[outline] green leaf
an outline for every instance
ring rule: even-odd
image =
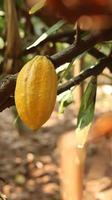
[[[58,30],[64,25],[65,25],[66,22],[62,20],[59,21],[54,25],[50,28],[37,39],[34,43],[27,47],[27,49],[33,48],[33,47],[37,46],[46,39],[48,38],[48,36],[52,34]]]
[[[90,128],[94,115],[95,102],[96,98],[97,82],[96,77],[92,77],[84,93],[81,104],[78,116],[77,127],[76,131],[75,132],[75,145],[79,147],[83,148],[87,140],[88,135]]]
[[[61,73],[59,81],[63,79],[64,78],[66,78],[69,72],[73,65],[75,59],[72,59],[72,60],[68,65],[65,70],[64,69],[62,73]]]
[[[48,29],[47,34],[50,35],[57,31],[58,30],[66,24],[67,23],[63,20],[61,20],[59,21],[50,28]]]
[[[66,107],[70,105],[73,101],[73,98],[72,91],[70,90],[63,93],[64,94],[59,95],[58,99],[59,105],[59,111],[57,112],[62,113],[64,112]]]
[[[44,7],[46,0],[38,0],[38,2],[30,9],[29,14],[33,14],[38,11],[42,8]]]

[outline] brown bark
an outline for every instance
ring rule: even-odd
[[[21,42],[19,34],[18,22],[16,9],[15,5],[15,1],[11,0],[5,0],[4,3],[6,18],[6,49],[4,62],[3,71],[5,73],[14,73],[18,72],[21,66],[21,64],[19,56],[21,52]]]

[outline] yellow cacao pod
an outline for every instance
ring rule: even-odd
[[[15,91],[15,102],[18,113],[23,122],[30,128],[36,130],[34,129],[39,129],[49,118],[52,112],[55,105],[56,98],[57,92],[57,77],[54,66],[50,60],[47,57],[43,56],[36,56],[30,61],[25,64],[19,73],[17,79]]]

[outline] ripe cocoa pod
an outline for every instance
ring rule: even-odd
[[[57,90],[57,76],[55,71],[54,66],[50,60],[44,56],[37,56],[25,64],[19,73],[18,76],[16,84],[15,93],[15,102],[18,113],[23,122],[30,128],[35,130],[40,128],[49,118],[52,112],[55,105]]]

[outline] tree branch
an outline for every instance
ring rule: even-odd
[[[96,76],[100,74],[101,72],[102,74],[102,72],[105,67],[106,66],[111,65],[112,68],[112,59],[111,57],[107,57],[107,58],[102,59],[98,64],[87,69],[86,69],[83,71],[77,76],[73,79],[64,84],[59,87],[57,93],[58,95],[66,91],[67,90],[68,90],[72,87],[79,84],[86,79],[91,76]]]
[[[102,53],[97,50],[98,49],[92,48],[92,47],[98,43],[100,42],[107,41],[112,39],[112,29],[110,29],[98,34],[98,35],[91,36],[90,38],[85,39],[85,41],[79,41],[81,42],[77,44],[73,43],[70,47],[66,49],[62,52],[60,52],[49,57],[54,64],[56,68],[65,63],[70,61],[74,58],[78,57],[79,56],[83,53],[88,52],[93,56],[94,56],[98,59],[104,58],[100,61],[100,63],[93,67],[91,67],[82,72],[76,77],[65,84],[59,87],[58,90],[57,94],[59,94],[72,87],[78,84],[90,76],[95,75],[95,76],[100,74],[106,66],[110,67],[111,69],[112,62],[112,58],[110,57],[106,57],[105,54]],[[4,78],[1,79],[0,84],[0,111],[1,111],[7,107],[12,106],[14,103],[14,98],[11,98],[14,96],[14,92],[16,83],[17,74],[13,75],[8,75]]]
[[[51,60],[54,64],[56,68],[60,65],[62,64],[70,61],[74,58],[75,58],[88,51],[94,46],[98,43],[105,42],[103,41],[108,41],[112,39],[112,29],[109,30],[107,30],[91,37],[90,38],[85,40],[86,41],[79,41],[81,42],[76,45],[74,42],[70,47],[69,47],[63,51],[56,54],[50,57]]]
[[[74,86],[79,84],[86,79],[91,76],[96,76],[100,74],[107,65],[108,67],[108,65],[112,67],[112,59],[111,57],[107,57],[105,58],[104,58],[96,65],[87,69],[82,72],[77,76],[73,79],[62,85],[58,87],[57,95],[58,93],[58,95],[69,89]],[[17,74],[14,75],[6,75],[8,76],[4,78],[3,81],[0,82],[0,95],[1,99],[3,99],[0,103],[0,111],[2,111],[6,108],[11,106],[14,105],[14,97],[13,99],[14,93],[16,82]]]

